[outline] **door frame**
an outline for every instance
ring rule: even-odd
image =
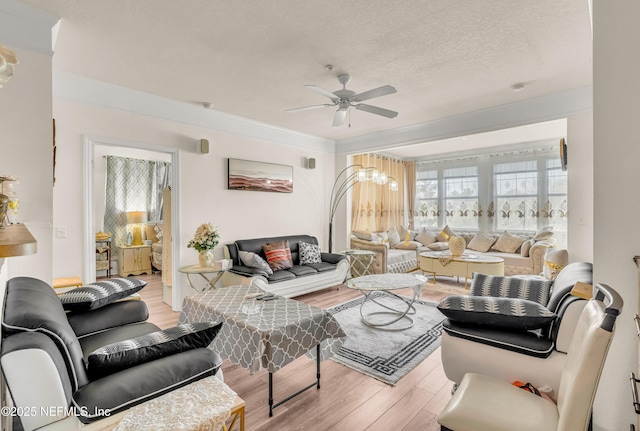
[[[83,211],[84,231],[83,235],[84,251],[83,278],[87,282],[92,282],[96,280],[95,260],[95,233],[94,216],[95,204],[94,189],[95,185],[94,176],[94,168],[95,146],[101,146],[118,147],[144,150],[170,154],[172,166],[171,188],[171,219],[172,243],[171,250],[173,257],[172,262],[179,262],[180,242],[179,227],[179,152],[176,148],[91,135],[83,135],[83,190],[84,200]],[[181,291],[178,281],[178,272],[172,266],[171,270],[172,290],[172,302],[174,311],[180,311],[175,307],[181,303]]]

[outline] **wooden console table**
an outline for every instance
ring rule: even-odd
[[[24,224],[13,224],[0,229],[0,258],[20,256],[35,254],[37,251],[37,243],[35,239]]]

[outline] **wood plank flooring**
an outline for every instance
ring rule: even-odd
[[[330,360],[321,363],[321,390],[311,389],[276,408],[271,419],[268,415],[268,372],[262,371],[251,375],[247,370],[226,360],[222,367],[225,382],[246,401],[246,431],[294,430],[381,431],[432,431],[441,430],[435,419],[450,398],[451,383],[444,374],[439,348],[393,387]],[[274,399],[278,401],[315,380],[315,362],[302,356],[274,374]],[[140,293],[150,310],[150,321],[163,328],[175,326],[179,314],[162,302],[162,289],[160,276],[139,276],[148,280],[148,284]],[[323,308],[327,308],[358,296],[358,292],[344,287],[340,289],[331,288],[299,297],[295,299]],[[428,284],[420,298],[436,302],[453,292],[442,292]],[[461,286],[460,293],[465,292]]]

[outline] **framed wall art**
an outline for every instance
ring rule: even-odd
[[[289,193],[293,193],[293,166],[228,158],[228,190],[244,190]]]

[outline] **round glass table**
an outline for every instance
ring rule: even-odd
[[[366,325],[373,328],[389,331],[401,331],[412,327],[415,323],[412,317],[416,312],[413,304],[420,294],[428,278],[421,275],[388,273],[367,275],[349,280],[345,283],[348,288],[359,290],[365,296],[360,308],[361,321]],[[412,289],[413,297],[407,297],[396,294],[392,291],[408,288]],[[393,325],[403,320],[404,325]],[[385,298],[391,298],[391,301],[382,302]],[[377,318],[373,316],[382,316],[382,318]]]
[[[197,292],[201,292],[215,287],[216,283],[229,268],[230,267],[225,268],[203,267],[197,264],[188,266],[180,267],[178,271],[187,275],[187,279],[191,288]],[[189,276],[193,274],[199,274],[205,281],[205,287],[201,289],[196,288]]]

